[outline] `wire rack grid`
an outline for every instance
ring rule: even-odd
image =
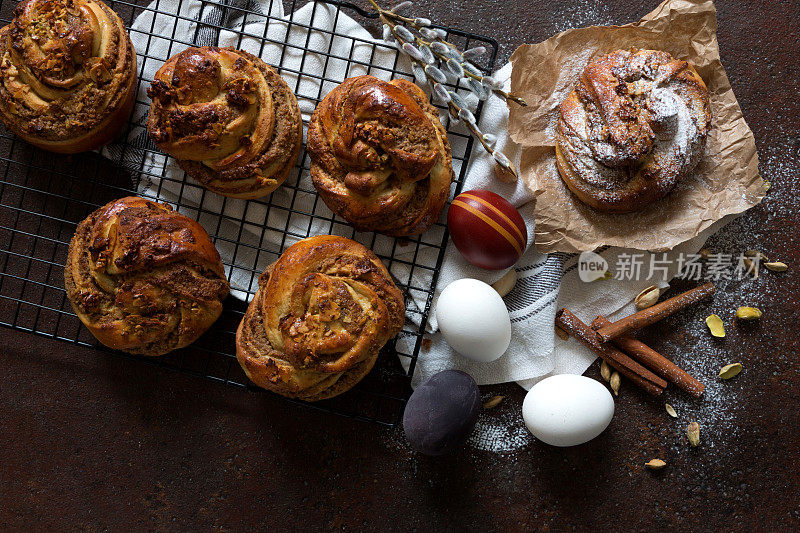
[[[384,348],[372,372],[352,390],[328,401],[301,404],[361,420],[392,426],[398,422],[411,389],[411,377],[421,350],[432,299],[448,240],[447,226],[441,222],[419,237],[396,239],[369,232],[356,232],[321,203],[308,177],[310,162],[304,146],[293,173],[275,194],[258,200],[231,200],[206,191],[181,172],[142,134],[144,117],[135,110],[149,105],[144,89],[153,81],[145,75],[147,61],[161,62],[189,45],[215,44],[223,33],[237,44],[257,42],[262,53],[265,47],[280,47],[279,59],[271,63],[290,84],[301,102],[314,107],[341,79],[329,77],[324,67],[318,75],[301,68],[310,52],[318,60],[341,63],[350,75],[355,70],[388,78],[414,79],[390,43],[338,33],[337,22],[346,15],[375,31],[376,15],[350,3],[330,1],[305,6],[310,18],[296,19],[297,0],[274,6],[279,0],[224,0],[218,3],[200,0],[106,1],[122,17],[135,43],[140,69],[137,105],[126,128],[110,150],[64,157],[33,148],[0,126],[0,325],[86,346],[219,382],[256,391],[235,361],[235,330],[257,285],[259,274],[291,243],[321,231],[342,235],[367,245],[383,260],[406,296],[409,318],[401,334]],[[77,224],[97,208],[118,197],[137,195],[168,202],[179,211],[200,221],[220,250],[233,290],[217,323],[192,346],[158,358],[140,357],[104,348],[79,322],[66,298],[63,277],[68,245]],[[442,113],[452,146],[455,178],[450,197],[460,192],[473,142],[467,131]],[[480,44],[489,50],[480,66],[490,72],[498,49],[495,40],[445,27],[450,41],[466,48]],[[308,30],[304,44],[290,41],[286,30],[278,40],[268,29],[274,24]],[[141,21],[167,17],[174,21],[172,35],[165,35],[153,23],[143,29]],[[0,0],[0,23],[8,25],[17,2],[13,0]],[[308,26],[322,10],[334,22],[328,30]],[[351,42],[347,56],[333,50],[332,42]],[[374,57],[392,53],[391,65],[374,66]],[[285,59],[294,52],[302,55],[300,66]],[[314,47],[321,33],[328,49]],[[154,43],[168,41],[156,52]],[[451,84],[450,90],[465,91]],[[475,114],[480,119],[481,104]]]

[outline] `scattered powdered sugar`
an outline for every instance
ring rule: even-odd
[[[671,385],[664,394],[662,400],[675,408],[679,417],[674,419],[665,415],[662,420],[668,430],[665,436],[674,452],[679,453],[687,448],[686,427],[694,420],[700,424],[701,447],[710,448],[735,441],[742,436],[740,426],[737,422],[737,411],[747,408],[738,399],[747,381],[747,368],[736,378],[725,381],[718,377],[720,367],[733,362],[725,348],[725,341],[711,337],[704,320],[706,314],[698,312],[692,320],[688,321],[687,328],[680,341],[671,343],[660,350],[706,386],[701,399],[696,399]],[[726,304],[719,305],[719,291],[714,300],[713,308],[719,312]],[[734,326],[730,320],[725,320],[727,330]]]
[[[555,13],[550,17],[551,27],[548,33],[558,33],[570,29],[594,25],[609,25],[617,23],[619,17],[615,15],[614,10],[606,2],[586,1],[577,3],[577,6],[574,2],[568,3],[558,3],[559,7]]]
[[[511,453],[516,452],[524,448],[535,439],[527,429],[522,418],[521,406],[502,405],[490,410],[482,410],[477,421],[476,426],[468,441],[471,446],[479,450],[497,453]],[[505,399],[505,403],[510,401]]]

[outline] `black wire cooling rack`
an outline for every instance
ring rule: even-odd
[[[0,325],[98,349],[222,383],[256,391],[240,369],[235,356],[235,331],[247,305],[245,299],[255,293],[259,274],[292,242],[311,235],[323,224],[327,232],[350,237],[372,248],[388,267],[406,296],[410,317],[400,335],[385,347],[372,372],[350,391],[330,400],[305,405],[350,417],[386,425],[396,425],[402,414],[418,355],[424,350],[423,336],[448,237],[446,225],[439,223],[419,237],[400,239],[355,231],[320,203],[309,179],[309,159],[304,148],[294,171],[276,194],[252,201],[231,200],[205,191],[185,175],[151,163],[165,160],[145,135],[135,135],[142,128],[143,117],[135,111],[113,149],[64,157],[36,149],[0,127]],[[65,296],[63,273],[68,245],[78,222],[105,203],[130,194],[161,200],[201,222],[221,251],[234,291],[216,324],[190,347],[156,358],[135,356],[105,348],[81,325]],[[272,63],[293,87],[300,101],[313,106],[340,80],[303,72],[287,59],[291,55],[313,53],[318,60],[342,62],[349,73],[357,66],[360,74],[381,70],[385,76],[414,79],[396,53],[390,67],[363,60],[366,46],[369,59],[395,51],[392,45],[321,29],[309,32],[303,46],[291,41],[285,31],[278,40],[268,29],[273,26],[309,28],[305,20],[295,19],[295,13],[305,2],[284,2],[285,18],[275,17],[275,0],[226,0],[215,2],[194,0],[108,1],[130,29],[137,17],[144,17],[132,33],[140,67],[148,61],[162,61],[189,45],[212,44],[223,34],[239,43],[255,39],[263,52],[265,46],[280,47],[280,61]],[[456,176],[450,197],[460,191],[473,143],[466,130],[446,118]],[[310,5],[312,22],[318,14],[338,20],[343,13],[376,33],[380,30],[374,14],[351,3],[330,1]],[[445,27],[450,41],[465,49],[482,44],[488,51],[479,67],[491,72],[498,47],[495,40]],[[174,21],[171,35],[164,35],[162,25],[142,28],[142,21],[171,16]],[[0,23],[8,25],[17,1],[0,0]],[[152,81],[141,74],[137,107],[149,105],[141,89]],[[351,42],[347,56],[333,50],[335,40]],[[300,86],[309,81],[319,87],[313,95]],[[330,44],[320,50],[319,37]],[[156,47],[167,38],[169,47]],[[450,90],[465,91],[451,85]]]

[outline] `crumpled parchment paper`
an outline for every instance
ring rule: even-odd
[[[558,34],[543,42],[519,47],[512,56],[511,91],[527,99],[527,108],[510,103],[509,131],[512,139],[522,145],[520,176],[536,196],[535,219],[535,247],[542,252],[578,252],[608,245],[655,251],[667,250],[693,237],[726,215],[742,212],[760,202],[768,188],[758,173],[758,158],[753,134],[745,121],[720,59],[716,30],[716,11],[712,0],[667,0],[638,22],[622,26],[592,27],[569,30]],[[572,90],[579,75],[591,59],[624,47],[664,50],[694,66],[707,85],[710,95],[713,120],[703,157],[693,173],[682,180],[669,195],[638,212],[627,214],[610,214],[597,212],[574,197],[559,176],[555,159],[555,131],[561,103]]]

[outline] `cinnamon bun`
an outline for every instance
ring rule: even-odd
[[[376,231],[396,236],[421,234],[437,221],[448,196],[453,175],[451,148],[437,111],[429,102],[424,92],[412,82],[400,79],[387,82],[367,75],[347,79],[326,96],[312,115],[308,133],[308,149],[311,159],[311,175],[315,187],[329,208],[352,224],[356,229]]]
[[[197,339],[221,315],[223,299],[228,295],[229,289],[219,254],[204,229],[195,221],[174,211],[170,207],[136,197],[126,197],[103,206],[79,224],[69,246],[65,277],[67,295],[78,317],[98,340],[109,347],[141,355],[160,355],[185,346]]]
[[[230,197],[249,199],[262,197],[272,192],[283,183],[297,159],[302,141],[302,121],[296,98],[284,80],[270,66],[254,55],[233,48],[191,47],[172,57],[158,70],[148,94],[152,100],[148,122],[148,131],[159,148],[176,158],[180,167],[209,190]]]
[[[112,140],[129,116],[135,99],[136,55],[128,34],[119,16],[100,0],[26,0],[17,5],[12,22],[0,30],[0,118],[9,129],[28,142],[43,149],[61,153],[75,153],[94,149]]]
[[[332,397],[349,389],[364,377],[374,365],[380,349],[401,330],[404,322],[404,299],[385,267],[372,252],[357,242],[337,236],[317,236],[302,240],[287,249],[281,256],[260,278],[258,290],[238,328],[236,340],[238,360],[249,378],[259,386],[285,396],[311,401]]]
[[[600,211],[620,213],[638,211],[669,193],[679,181],[693,170],[701,158],[711,124],[711,111],[708,91],[702,79],[691,65],[662,51],[633,49],[616,51],[591,62],[582,74],[575,89],[562,104],[557,127],[556,159],[561,177],[572,192],[582,201]]]

